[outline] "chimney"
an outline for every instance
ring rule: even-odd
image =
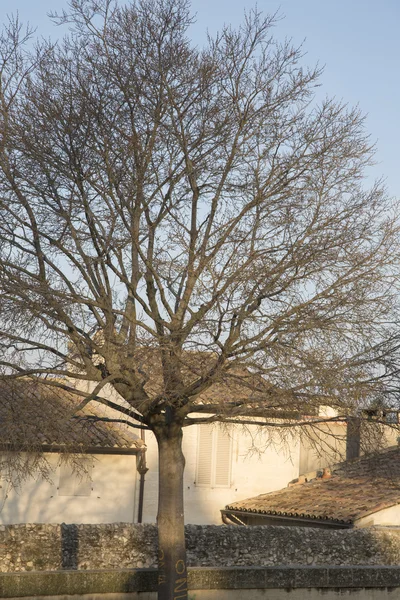
[[[322,474],[322,479],[327,479],[331,478],[331,470],[328,468],[324,468]]]
[[[288,483],[288,487],[292,487],[294,486],[303,484],[307,482],[307,479],[305,475],[300,475],[299,477],[293,480]]]
[[[346,447],[346,460],[350,460],[359,457],[360,453],[360,443],[361,421],[360,417],[348,417],[347,420]]]

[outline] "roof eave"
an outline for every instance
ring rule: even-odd
[[[77,453],[81,454],[122,455],[135,455],[141,452],[141,449],[136,447],[113,447],[93,446],[75,445],[49,444],[44,444],[38,445],[36,449],[21,446],[18,450],[15,444],[5,443],[0,443],[0,450],[19,452],[34,452],[38,450],[45,453]]]
[[[325,518],[310,518],[293,515],[271,514],[273,513],[247,510],[237,510],[223,509],[221,512],[222,516],[228,516],[231,514],[242,518],[255,516],[271,520],[287,521],[288,525],[292,525],[296,522],[300,523],[304,523],[318,525],[323,525],[328,527],[344,529],[348,529],[354,526],[354,522],[344,522],[340,520]]]

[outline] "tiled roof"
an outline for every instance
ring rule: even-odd
[[[14,449],[31,450],[37,449],[41,446],[62,446],[71,451],[88,448],[111,449],[130,449],[140,445],[137,433],[127,425],[97,421],[92,419],[101,416],[100,409],[88,405],[76,414],[76,409],[82,401],[82,397],[56,387],[37,384],[26,379],[12,381],[0,380],[0,445],[7,445]]]
[[[327,479],[315,479],[274,492],[236,502],[227,506],[226,510],[238,511],[278,516],[332,521],[350,525],[359,518],[364,517],[383,509],[400,503],[400,451],[397,446],[383,452],[337,465],[332,470],[332,476]]]

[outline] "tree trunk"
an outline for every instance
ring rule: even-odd
[[[172,425],[164,428],[156,433],[159,455],[159,493],[158,516],[159,570],[158,583],[158,600],[187,600],[187,581],[186,554],[184,529],[183,477],[185,461],[182,451],[182,428],[176,425]]]

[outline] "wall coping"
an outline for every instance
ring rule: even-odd
[[[194,567],[188,569],[188,586],[189,590],[234,589],[263,589],[328,588],[333,589],[348,588],[400,588],[400,566],[341,566],[323,567],[292,565],[276,567],[224,567],[220,568]],[[45,571],[35,572],[0,573],[0,598],[19,598],[37,596],[47,596],[142,592],[151,592],[157,590],[157,569],[136,569],[132,570]]]

